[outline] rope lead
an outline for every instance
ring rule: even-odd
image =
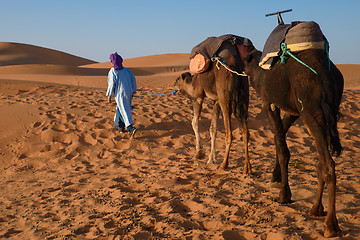
[[[174,95],[176,94],[178,90],[174,90],[174,91],[170,93],[166,93],[152,94],[137,95],[134,95],[134,97],[141,97],[154,96],[170,95],[172,95],[170,94]]]
[[[229,68],[224,61],[223,62],[220,58],[215,55],[215,56],[211,58],[212,63],[213,62],[216,62],[216,66],[218,70],[219,68],[218,64],[220,63],[223,67],[232,73],[236,74],[240,76],[248,76],[244,73],[246,72],[240,73],[239,73]]]

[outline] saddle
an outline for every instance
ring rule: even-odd
[[[259,66],[265,69],[270,69],[277,59],[281,54],[281,49],[280,45],[284,42],[287,44],[287,48],[292,52],[297,52],[309,49],[325,49],[325,43],[326,39],[317,23],[312,21],[306,22],[301,22],[293,22],[290,24],[286,24],[278,25],[272,32],[265,43],[262,55],[260,59]]]
[[[246,54],[254,49],[252,42],[249,39],[231,34],[226,34],[228,35],[224,35],[217,37],[209,37],[202,42],[195,46],[192,50],[190,56],[190,65],[189,67],[191,72],[196,73],[200,73],[204,72],[209,68],[211,59],[213,56],[217,55],[220,57],[225,57],[229,55],[235,55],[240,54],[240,56],[248,55]],[[229,48],[225,49],[220,52],[218,52],[220,48],[224,43],[230,43],[238,48]]]

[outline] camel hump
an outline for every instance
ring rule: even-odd
[[[301,51],[309,49],[325,49],[324,39],[325,39],[320,27],[317,23],[313,21],[307,22],[299,22],[289,29],[285,37],[285,42],[289,50],[293,52]]]
[[[209,37],[194,47],[193,48],[190,54],[190,59],[194,57],[198,53],[202,54],[205,58],[211,59],[218,51],[220,49],[224,42],[229,42],[233,45],[238,44],[254,47],[251,41],[247,38],[231,34],[227,34],[222,36],[214,37]]]
[[[209,37],[202,42],[195,46],[192,50],[190,56],[190,71],[194,73],[201,73],[206,71],[209,67],[211,58],[216,55],[222,58],[225,58],[229,56],[233,56],[239,54],[242,60],[248,53],[248,52],[254,49],[254,47],[252,43],[249,39],[235,35],[231,34],[227,34],[217,37]],[[239,50],[239,46],[244,46],[242,47]]]
[[[285,41],[287,45],[287,49],[292,52],[296,52],[305,50],[310,49],[325,49],[325,44],[324,40],[326,39],[321,30],[319,25],[313,21],[306,22],[293,22],[290,24],[280,25],[275,28],[268,38],[264,46],[263,52],[260,61],[259,66],[265,69],[270,69],[272,65],[276,62],[276,58],[281,54],[280,47],[281,43]]]

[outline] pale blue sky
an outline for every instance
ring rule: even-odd
[[[82,0],[0,0],[0,41],[25,43],[54,49],[101,62],[107,61],[110,53],[116,51],[125,58],[167,53],[189,53],[194,46],[210,36],[217,36],[230,33],[251,39],[257,49],[262,50],[267,37],[277,24],[276,16],[265,18],[265,14],[282,10],[293,9],[292,12],[283,14],[284,23],[289,23],[293,21],[317,21],[330,43],[330,57],[336,64],[345,63],[360,64],[360,20],[358,16],[360,9],[360,0],[258,0],[254,1],[226,0],[217,1],[213,0],[110,0],[106,1]]]

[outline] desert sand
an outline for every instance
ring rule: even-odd
[[[129,140],[127,134],[120,133],[113,126],[114,104],[108,104],[105,95],[109,62],[99,63],[49,49],[13,43],[0,43],[0,238],[17,239],[254,239],[323,239],[324,218],[311,218],[308,213],[315,199],[317,188],[316,168],[317,164],[317,154],[313,141],[299,119],[290,130],[287,139],[292,156],[289,167],[289,180],[294,202],[285,206],[276,202],[280,190],[269,187],[275,156],[273,136],[257,95],[251,87],[249,115],[250,140],[249,153],[254,173],[251,177],[243,175],[244,150],[241,139],[241,134],[234,119],[234,139],[230,155],[230,167],[226,171],[217,169],[218,164],[206,164],[207,159],[195,160],[195,139],[191,125],[192,114],[191,101],[182,95],[140,96],[145,94],[172,93],[175,78],[188,69],[188,54],[166,54],[127,59],[123,63],[136,75],[139,95],[133,98],[135,127],[139,128],[134,139]],[[345,65],[338,65],[345,78],[345,88],[341,107],[342,117],[338,125],[344,150],[341,156],[335,158],[337,178],[337,216],[344,235],[343,239],[360,239],[360,94],[360,65]],[[206,152],[210,147],[208,129],[210,125],[211,105],[207,100],[200,123],[200,131]],[[224,129],[220,118],[217,139],[218,161],[222,161],[224,142]],[[325,190],[324,205],[327,210],[327,194]]]

